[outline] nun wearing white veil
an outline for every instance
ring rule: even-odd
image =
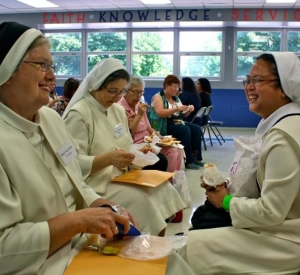
[[[257,128],[256,133],[262,135],[262,144],[257,169],[257,184],[260,190],[260,197],[256,199],[249,199],[245,197],[233,197],[229,195],[225,186],[206,192],[209,201],[215,206],[229,211],[232,221],[232,227],[227,227],[204,230],[194,230],[189,232],[187,247],[187,261],[196,274],[277,274],[297,274],[300,269],[300,66],[298,57],[292,52],[275,52],[273,53],[264,53],[258,57],[244,83],[246,97],[249,103],[249,109],[263,118]]]
[[[80,85],[70,102],[63,116],[69,131],[80,147],[80,153],[79,160],[85,182],[90,186],[99,194],[105,198],[117,202],[129,210],[130,212],[137,220],[141,231],[153,235],[163,236],[167,225],[165,220],[186,206],[175,189],[168,181],[155,188],[122,184],[111,183],[111,178],[126,172],[123,168],[128,166],[132,161],[134,157],[129,151],[132,141],[124,108],[117,103],[119,99],[125,94],[125,88],[130,76],[123,66],[121,61],[116,59],[104,59],[97,64],[87,75]]]

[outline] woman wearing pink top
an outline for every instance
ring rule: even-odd
[[[148,105],[144,103],[140,103],[141,98],[144,92],[145,83],[143,79],[137,76],[131,76],[131,77],[126,87],[127,93],[117,102],[124,107],[129,121],[129,125],[134,143],[144,143],[144,137],[150,135],[154,133],[159,136],[160,136],[151,126],[147,117],[147,111]],[[166,156],[168,160],[168,165],[167,172],[173,172],[177,170],[181,170],[181,166],[183,155],[183,150],[178,148],[172,147],[163,147],[160,152]]]

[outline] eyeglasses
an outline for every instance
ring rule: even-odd
[[[248,86],[250,84],[254,85],[258,84],[262,82],[273,82],[278,81],[278,78],[274,79],[265,79],[255,78],[251,79],[249,78],[247,79],[242,81],[244,87]]]
[[[23,61],[23,63],[33,64],[37,64],[40,65],[42,71],[47,72],[50,68],[54,70],[55,72],[56,66],[52,63],[43,62],[35,61]]]
[[[135,95],[144,95],[144,90],[132,90],[128,89],[128,91],[130,91]]]
[[[114,97],[117,96],[124,96],[126,93],[126,89],[124,89],[120,91],[115,90],[111,90],[104,86],[104,87],[107,91],[108,92]]]

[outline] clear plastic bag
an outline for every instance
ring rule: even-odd
[[[186,205],[186,207],[190,207],[192,205],[192,201],[189,190],[186,176],[184,170],[177,170],[179,171],[175,171],[175,175],[173,177],[173,185],[179,194]]]
[[[118,255],[124,258],[128,258],[143,261],[153,260],[162,258],[169,255],[174,252],[186,245],[187,241],[187,236],[170,236],[160,237],[148,235],[141,235],[136,237],[132,237],[128,239]]]

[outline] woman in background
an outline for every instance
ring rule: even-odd
[[[70,78],[66,80],[63,87],[63,93],[64,95],[54,104],[52,108],[55,110],[62,116],[69,102],[78,88],[80,84],[79,80],[72,78]]]
[[[129,126],[134,143],[144,143],[144,136],[151,136],[153,133],[161,138],[163,138],[159,133],[152,128],[147,117],[147,113],[148,105],[140,102],[141,97],[144,93],[145,81],[140,77],[132,75],[126,87],[126,94],[120,99],[118,103],[123,106],[126,112],[127,116],[131,116]],[[183,157],[183,150],[178,148],[170,147],[164,147],[159,151],[166,156],[168,160],[167,172],[173,172],[181,169],[181,165]]]
[[[193,105],[195,110],[191,112],[188,116],[184,117],[184,120],[190,122],[202,106],[201,105],[201,100],[199,94],[196,89],[195,86],[194,81],[189,77],[183,77],[182,80],[181,87],[182,91],[179,97],[183,105]],[[197,117],[196,119],[195,117],[194,123],[195,123],[199,125],[201,124],[201,118]]]
[[[163,86],[163,90],[162,90],[153,96],[149,118],[151,126],[162,135],[171,135],[180,140],[184,148],[186,159],[186,169],[197,169],[205,164],[202,160],[201,138],[202,132],[201,127],[195,124],[183,121],[183,117],[187,117],[194,109],[194,105],[184,105],[176,95],[177,92],[180,86],[180,81],[176,75],[169,75],[164,79]],[[196,152],[196,157],[193,156],[193,152]]]
[[[210,81],[206,78],[199,78],[197,81],[196,85],[196,89],[199,94],[201,102],[201,107],[207,107],[212,106],[211,95],[212,91]],[[206,125],[208,121],[208,116],[204,115],[202,118],[201,126],[202,125]]]

